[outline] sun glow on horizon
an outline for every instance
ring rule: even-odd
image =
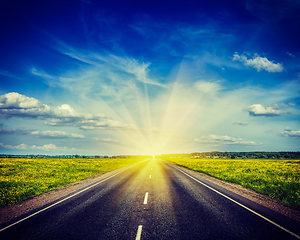
[[[165,153],[177,153],[192,150],[193,144],[193,138],[188,136],[188,132],[191,128],[195,120],[191,116],[195,108],[203,96],[198,93],[196,89],[190,90],[186,90],[180,82],[186,78],[181,70],[184,67],[180,67],[176,77],[175,82],[166,86],[161,86],[150,84],[145,69],[141,69],[139,75],[143,78],[143,82],[144,87],[138,89],[134,86],[132,93],[134,93],[130,102],[126,99],[118,98],[118,108],[112,105],[111,110],[115,112],[121,120],[133,126],[132,129],[125,130],[121,129],[118,130],[119,136],[122,140],[120,142],[122,152],[133,154],[153,155],[153,156]],[[132,110],[134,105],[136,106],[135,111]]]

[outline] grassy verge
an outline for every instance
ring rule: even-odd
[[[268,160],[248,159],[244,160],[240,159],[191,159],[169,158],[164,158],[164,160],[170,161],[193,170],[204,173],[223,180],[241,185],[244,187],[252,189],[259,193],[264,194],[281,201],[286,204],[290,204],[300,206],[300,160]]]
[[[98,158],[92,159],[0,159],[0,207],[13,204],[26,199],[31,196],[40,194],[68,184],[82,180],[89,177],[127,166],[138,162],[145,159],[141,157],[133,157],[129,158],[117,158],[113,159],[107,158],[102,159]]]

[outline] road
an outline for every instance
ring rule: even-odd
[[[300,235],[300,224],[261,206],[197,177],[188,174],[183,170],[160,160],[150,159],[121,171],[114,175],[69,196],[58,200],[0,226],[0,239],[19,240],[49,239],[53,240],[66,239],[143,239],[228,239],[273,239],[298,239]]]

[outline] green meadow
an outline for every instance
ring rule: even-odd
[[[44,159],[28,159],[24,158],[14,159],[0,159],[0,207],[13,204],[26,199],[68,184],[133,164],[145,159],[147,157],[131,157],[129,158],[97,158],[89,159],[85,158],[71,159],[58,159],[54,158]],[[203,159],[167,157],[163,157],[163,159],[188,168],[223,180],[241,185],[281,201],[286,204],[291,204],[296,206],[300,206],[300,160],[272,160],[250,159]]]
[[[250,159],[203,159],[164,157],[161,159],[163,159],[196,171],[204,173],[222,180],[238,184],[244,187],[254,190],[259,193],[263,194],[275,199],[279,200],[285,204],[289,204],[297,206],[300,206],[300,160],[272,160]]]
[[[132,157],[128,158],[98,158],[88,159],[84,158],[80,159],[58,159],[54,158],[44,159],[28,159],[24,158],[14,159],[0,159],[0,207],[13,204],[31,197],[54,189],[58,187],[82,180],[86,178],[131,165],[147,158],[145,157]]]

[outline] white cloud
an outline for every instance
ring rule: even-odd
[[[62,151],[69,150],[78,150],[74,148],[72,148],[70,149],[66,147],[59,147],[53,144],[45,144],[42,146],[32,145],[34,146],[29,146],[23,143],[19,145],[14,146],[10,145],[6,145],[0,142],[0,146],[3,148],[9,149],[20,150],[32,149],[37,150],[47,151],[51,151],[64,150]]]
[[[289,114],[292,112],[288,111],[284,111],[280,110],[277,104],[276,104],[272,106],[266,107],[260,104],[254,104],[244,109],[249,112],[249,115],[254,116],[263,116],[270,117],[279,116],[285,114]]]
[[[0,96],[0,116],[7,118],[13,117],[36,118],[42,119],[49,118],[64,118],[85,117],[82,115],[75,111],[72,107],[67,104],[62,105],[57,107],[52,107],[48,105],[42,103],[38,100],[34,98],[23,95],[15,92],[11,92]]]
[[[229,145],[233,144],[244,145],[260,145],[252,141],[246,141],[241,138],[236,138],[225,135],[210,135],[206,137],[202,137],[201,139],[194,139],[195,142],[197,142],[211,144],[216,144]]]
[[[106,129],[118,129],[129,130],[136,129],[135,125],[129,124],[128,124],[115,120],[98,118],[94,117],[96,118],[91,118],[89,119],[87,118],[83,120],[79,119],[52,119],[49,121],[45,121],[44,123],[45,125],[54,126],[72,126],[77,127],[84,130]]]
[[[39,138],[75,138],[82,139],[86,137],[80,134],[68,133],[64,131],[52,131],[48,130],[44,131],[38,131],[24,128],[14,129],[8,129],[0,128],[0,135],[7,134],[12,134],[27,135],[31,135],[35,136]]]
[[[23,95],[18,93],[13,92],[0,96],[0,117],[6,118],[17,117],[21,118],[50,119],[49,121],[45,121],[44,124],[52,126],[71,126],[78,127],[84,129],[95,129],[99,128],[104,129],[132,129],[136,128],[132,125],[121,122],[116,120],[108,119],[103,115],[99,114],[92,115],[90,114],[83,114],[78,112],[68,104],[63,104],[57,107],[53,107],[42,103],[38,100],[34,98],[27,97]],[[50,136],[50,133],[47,134]]]
[[[0,109],[22,109],[39,108],[43,107],[43,104],[41,102],[34,98],[28,97],[25,96],[15,92],[11,92],[4,95],[0,96]]]
[[[236,53],[233,56],[233,61],[238,61],[242,62],[245,66],[253,67],[254,68],[258,71],[265,70],[269,72],[281,72],[284,70],[283,66],[279,63],[273,63],[273,61],[269,61],[266,57],[261,57],[257,54],[255,54],[255,58],[251,59],[247,59],[247,57],[246,56],[242,54],[240,55]]]
[[[110,138],[93,138],[93,140],[101,142],[110,143],[119,143],[119,140]]]
[[[52,131],[46,130],[48,131],[32,131],[31,134],[39,138],[73,138],[84,139],[85,137],[85,136],[78,134],[69,133],[62,131]]]
[[[22,150],[27,149],[28,146],[27,145],[22,143],[22,144],[14,146],[10,145],[4,145],[4,144],[0,142],[0,146],[4,148],[11,149]]]
[[[300,140],[300,129],[297,131],[295,131],[288,127],[287,127],[283,130],[285,131],[281,133],[281,136],[287,136],[293,138],[299,138]]]
[[[66,147],[57,147],[56,145],[52,144],[45,144],[42,146],[33,145],[31,148],[32,149],[46,151],[54,151],[61,150],[65,151],[66,150],[70,150]],[[73,150],[77,150],[74,148],[70,149]]]

